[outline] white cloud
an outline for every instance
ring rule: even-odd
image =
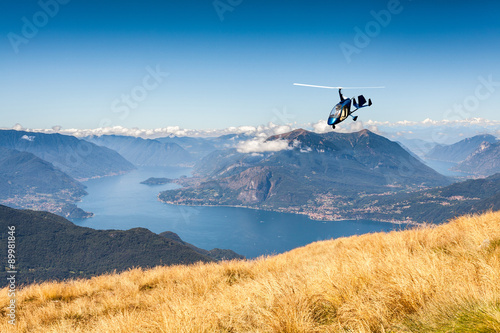
[[[327,124],[327,122],[323,120],[321,120],[317,122],[312,124],[312,126],[313,132],[318,133],[324,133],[328,132],[332,130],[331,126]]]
[[[488,133],[500,137],[500,121],[481,118],[470,118],[472,119],[449,120],[437,120],[427,119],[420,121],[411,121],[405,120],[394,122],[369,120],[365,121],[359,120],[355,122],[347,120],[336,127],[335,132],[348,133],[367,129],[373,132],[390,138],[403,137],[435,141],[441,143],[451,143],[465,137]],[[117,126],[92,129],[65,129],[60,126],[54,126],[50,129],[27,129],[18,123],[10,129],[44,133],[57,133],[82,137],[93,135],[120,135],[147,138],[156,138],[169,136],[214,137],[229,134],[243,134],[262,139],[258,142],[262,142],[270,136],[286,133],[299,128],[303,128],[318,133],[325,133],[333,131],[324,119],[319,121],[305,124],[298,124],[278,125],[271,122],[266,125],[254,126],[237,126],[220,129],[206,129],[200,130],[179,128],[179,126],[169,126],[161,128],[151,129],[128,128]],[[464,134],[459,137],[459,133]]]
[[[26,129],[20,124],[18,123],[16,124],[11,128],[18,131],[23,131]]]
[[[373,124],[369,124],[365,125],[363,121],[359,120],[355,122],[351,121],[351,122],[348,121],[340,123],[342,124],[337,125],[334,131],[340,133],[346,133],[357,132],[362,130],[367,129],[375,133],[379,133],[378,127]],[[318,122],[310,124],[308,127],[312,127],[312,131],[319,134],[328,132],[332,131],[331,126],[327,124],[327,122],[323,120],[319,120]]]
[[[251,136],[256,136],[264,138],[274,135],[286,133],[295,129],[288,125],[278,125],[271,123],[255,127],[256,126],[248,126],[230,127],[222,129],[207,129],[203,130],[187,129],[183,129],[178,126],[170,126],[162,128],[150,129],[129,128],[118,126],[90,129],[64,129],[60,126],[54,126],[50,129],[26,129],[18,123],[10,129],[44,133],[57,133],[76,136],[77,137],[84,137],[92,135],[98,136],[105,135],[118,135],[139,137],[146,138],[156,138],[170,136],[208,137],[215,137],[230,134],[243,134]]]
[[[32,136],[24,135],[21,137],[21,139],[26,140],[31,142],[34,141],[35,137],[36,136]]]
[[[445,119],[441,120],[433,120],[428,118],[422,121],[410,121],[406,120],[393,122],[389,122],[387,121],[383,122],[370,120],[366,121],[367,125],[383,126],[392,127],[415,127],[413,126],[422,127],[443,126],[466,125],[475,124],[473,125],[490,126],[500,126],[500,121],[496,120],[490,120],[482,118],[475,118],[452,120]]]
[[[349,122],[345,124],[339,125],[338,128],[335,129],[336,132],[342,133],[346,133],[357,132],[362,130],[365,129],[364,125],[362,121],[358,121],[354,122]]]
[[[237,146],[237,151],[241,153],[256,153],[271,152],[275,152],[287,149],[289,149],[288,140],[273,140],[267,141],[263,138],[256,138],[241,142]]]

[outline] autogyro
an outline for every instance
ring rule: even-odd
[[[302,86],[318,88],[333,89],[339,89],[340,102],[333,107],[328,118],[327,122],[334,130],[336,125],[348,118],[350,115],[353,119],[353,122],[357,120],[358,116],[351,116],[354,112],[362,108],[367,107],[372,105],[371,99],[368,99],[368,103],[363,95],[359,95],[357,101],[354,97],[352,98],[345,98],[342,94],[341,89],[363,89],[382,88],[386,88],[382,86],[378,87],[334,87],[313,85],[297,83],[293,84],[297,86]],[[352,104],[356,108],[352,111],[351,109]]]

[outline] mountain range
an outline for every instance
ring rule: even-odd
[[[45,212],[26,210],[19,210],[0,205],[0,228],[7,231],[9,226],[15,226],[17,272],[16,283],[29,283],[36,281],[57,280],[71,278],[89,277],[110,272],[126,270],[133,267],[151,267],[163,265],[189,264],[199,262],[210,262],[244,257],[229,250],[216,249],[209,251],[197,248],[190,244],[184,242],[174,233],[159,235],[143,228],[136,228],[124,231],[120,230],[97,230],[78,226],[59,216]],[[7,249],[7,238],[3,236],[0,240],[0,247]],[[7,276],[6,271],[2,270],[0,277],[3,281]]]
[[[420,158],[424,158],[426,154],[436,146],[436,143],[419,139],[408,139],[402,138],[397,141],[404,148],[413,154],[414,154]]]
[[[475,176],[488,176],[500,172],[500,141],[494,142],[493,143],[485,141],[471,154],[463,161],[457,164],[457,165],[451,169],[454,170],[471,174]]]
[[[19,208],[25,208],[49,211],[70,218],[85,218],[93,215],[84,211],[75,205],[86,194],[84,185],[76,181],[93,178],[119,174],[133,170],[134,166],[115,151],[71,136],[56,134],[49,134],[10,130],[0,130],[0,194],[0,202],[9,206]]]
[[[391,193],[368,195],[353,197],[347,202],[340,199],[334,211],[346,219],[361,219],[416,223],[441,223],[449,219],[466,214],[482,213],[490,210],[495,211],[500,210],[500,173],[481,179],[472,179],[452,184],[448,186],[417,191],[409,193]]]
[[[253,137],[245,134],[229,134],[216,137],[208,137],[204,138],[200,137],[182,137],[172,136],[155,139],[158,141],[165,143],[176,143],[187,151],[197,160],[201,159],[214,151],[227,149],[235,147],[238,143],[252,138]]]
[[[50,163],[41,159],[30,153],[17,151],[17,150],[0,147],[0,185],[0,198],[6,198],[14,196],[23,195],[29,191],[33,191],[33,193],[49,194],[62,191],[66,192],[70,195],[80,197],[86,194],[84,186],[63,172],[57,169]]]
[[[0,147],[0,203],[7,204],[13,207],[37,209],[51,211],[60,215],[68,217],[87,217],[90,215],[79,208],[73,203],[80,200],[82,196],[86,195],[85,186],[63,172],[56,168],[50,163],[37,157],[31,153]]]
[[[195,166],[195,177],[176,180],[185,188],[160,192],[159,199],[167,203],[196,205],[229,205],[301,213],[324,219],[335,219],[331,212],[323,209],[326,203],[337,197],[347,198],[367,194],[403,191],[451,184],[450,180],[431,169],[412,156],[398,144],[366,130],[355,133],[345,134],[332,132],[323,134],[317,134],[301,129],[269,138],[266,142],[271,143],[275,141],[286,142],[286,148],[280,151],[257,153],[241,153],[236,149],[212,152]]]
[[[473,137],[467,138],[456,143],[449,145],[437,145],[426,154],[425,157],[427,159],[431,159],[449,162],[459,163],[463,161],[476,151],[484,142],[492,144],[498,141],[494,135],[485,134],[487,135],[477,135]]]
[[[29,152],[42,159],[53,164],[58,169],[78,180],[117,174],[133,170],[134,166],[115,151],[72,136],[57,134],[49,134],[10,130],[0,130],[0,146],[21,151]]]
[[[240,148],[256,138],[245,135],[229,135],[212,138],[192,138],[170,137],[153,140],[120,136],[87,137],[90,142],[69,136],[5,130],[0,131],[0,202],[12,207],[45,210],[67,217],[75,218],[92,216],[74,205],[86,193],[83,185],[75,180],[120,173],[133,169],[135,165],[186,165],[206,154],[195,166],[193,178],[184,177],[176,180],[151,178],[143,183],[150,184],[174,182],[184,187],[163,192],[158,196],[162,201],[175,204],[239,206],[304,214],[316,219],[328,220],[362,218],[396,221],[422,221],[426,214],[413,213],[402,201],[408,200],[420,208],[423,201],[419,194],[435,197],[437,193],[421,191],[448,185],[453,181],[423,164],[419,158],[402,148],[399,144],[366,130],[347,134],[332,132],[319,134],[301,129],[270,137],[263,144],[281,148],[244,154]],[[500,172],[500,143],[491,135],[480,135],[449,146],[437,146],[427,155],[455,161],[467,156],[455,169],[476,176],[487,176]],[[491,197],[478,195],[462,200],[459,211],[465,213],[478,207],[472,199],[478,198],[486,200]],[[432,207],[429,219],[439,221],[437,212],[439,207]],[[130,161],[112,149],[99,145],[105,145],[122,151]],[[444,198],[440,203],[445,206],[454,202]]]
[[[101,136],[94,136],[86,137],[85,140],[93,143],[116,151],[126,159],[136,166],[172,166],[187,165],[193,162],[193,157],[184,149],[176,143],[172,142],[162,142],[158,140],[148,139],[144,139],[136,137],[113,135],[103,135]]]

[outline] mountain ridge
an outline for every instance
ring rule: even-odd
[[[73,136],[57,134],[58,133],[50,134],[12,130],[0,130],[0,146],[21,151],[29,152],[42,159],[53,164],[57,168],[74,178],[78,180],[82,180],[127,172],[133,170],[134,166],[115,151],[77,138]]]
[[[472,154],[470,154],[466,159],[455,166],[451,169],[457,171],[464,172],[478,176],[489,176],[494,174],[500,172],[500,141],[492,143],[484,141]]]
[[[59,280],[70,278],[82,278],[117,271],[122,271],[135,267],[151,267],[162,265],[193,264],[197,262],[212,262],[229,258],[243,258],[232,251],[215,249],[211,251],[203,250],[184,242],[177,237],[156,234],[144,228],[135,228],[127,230],[97,230],[76,225],[62,217],[51,213],[40,211],[20,210],[0,205],[0,227],[4,230],[8,230],[8,226],[15,226],[16,232],[16,245],[17,253],[16,260],[19,264],[16,282],[28,283],[35,281]],[[3,236],[0,240],[0,246],[7,248],[7,238]],[[0,275],[4,281],[8,274],[3,269]]]
[[[495,136],[488,134],[482,134],[467,138],[453,144],[449,145],[437,145],[426,154],[425,157],[427,159],[431,159],[455,163],[459,163],[465,160],[468,156],[476,151],[480,147],[483,142],[494,143],[498,140]]]
[[[92,136],[84,138],[85,140],[114,150],[121,154],[126,159],[133,164],[137,166],[171,166],[186,165],[192,163],[193,159],[189,153],[176,143],[170,142],[164,142],[154,139],[145,139],[137,137],[114,135],[103,135],[101,136]]]
[[[28,208],[42,210],[47,210],[65,217],[76,218],[84,218],[92,215],[83,211],[74,204],[87,194],[85,190],[86,187],[55,167],[50,163],[28,152],[23,152],[16,150],[3,147],[0,147],[0,203],[6,204],[12,207],[21,208]]]
[[[213,152],[195,166],[195,177],[175,180],[185,188],[165,191],[159,194],[159,200],[173,204],[239,206],[305,214],[326,219],[338,219],[321,202],[337,196],[353,196],[365,193],[383,193],[389,191],[401,191],[439,185],[448,185],[451,181],[423,164],[412,156],[398,144],[366,130],[348,134],[331,133],[319,134],[300,129],[291,132],[269,137],[267,141],[288,140],[288,147],[280,151],[251,154],[240,153],[235,149]],[[319,215],[313,212],[315,208],[320,210]],[[305,205],[310,207],[304,210]]]
[[[481,179],[471,179],[454,183],[450,185],[407,193],[401,193],[356,197],[351,198],[352,210],[343,211],[343,215],[349,219],[354,218],[359,218],[375,220],[426,223],[441,223],[452,218],[467,214],[483,213],[492,210],[500,210],[500,173]]]

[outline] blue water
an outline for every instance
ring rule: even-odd
[[[82,220],[72,220],[75,224],[96,229],[118,229],[125,230],[137,227],[144,227],[156,233],[172,231],[178,234],[183,240],[201,248],[209,250],[215,248],[231,249],[249,258],[267,254],[281,253],[315,241],[373,232],[388,231],[401,228],[401,226],[380,222],[362,220],[358,221],[340,221],[335,222],[313,221],[303,215],[261,211],[242,208],[220,207],[194,207],[170,205],[159,202],[156,195],[161,191],[178,187],[174,184],[151,186],[140,184],[140,182],[150,177],[158,177],[177,178],[183,175],[190,175],[190,168],[143,167],[123,175],[85,181],[88,194],[78,206],[95,214],[93,218]]]
[[[451,162],[442,161],[426,159],[425,158],[424,163],[436,171],[440,173],[445,176],[462,178],[470,176],[468,174],[457,171],[450,170],[457,165],[457,163]]]

